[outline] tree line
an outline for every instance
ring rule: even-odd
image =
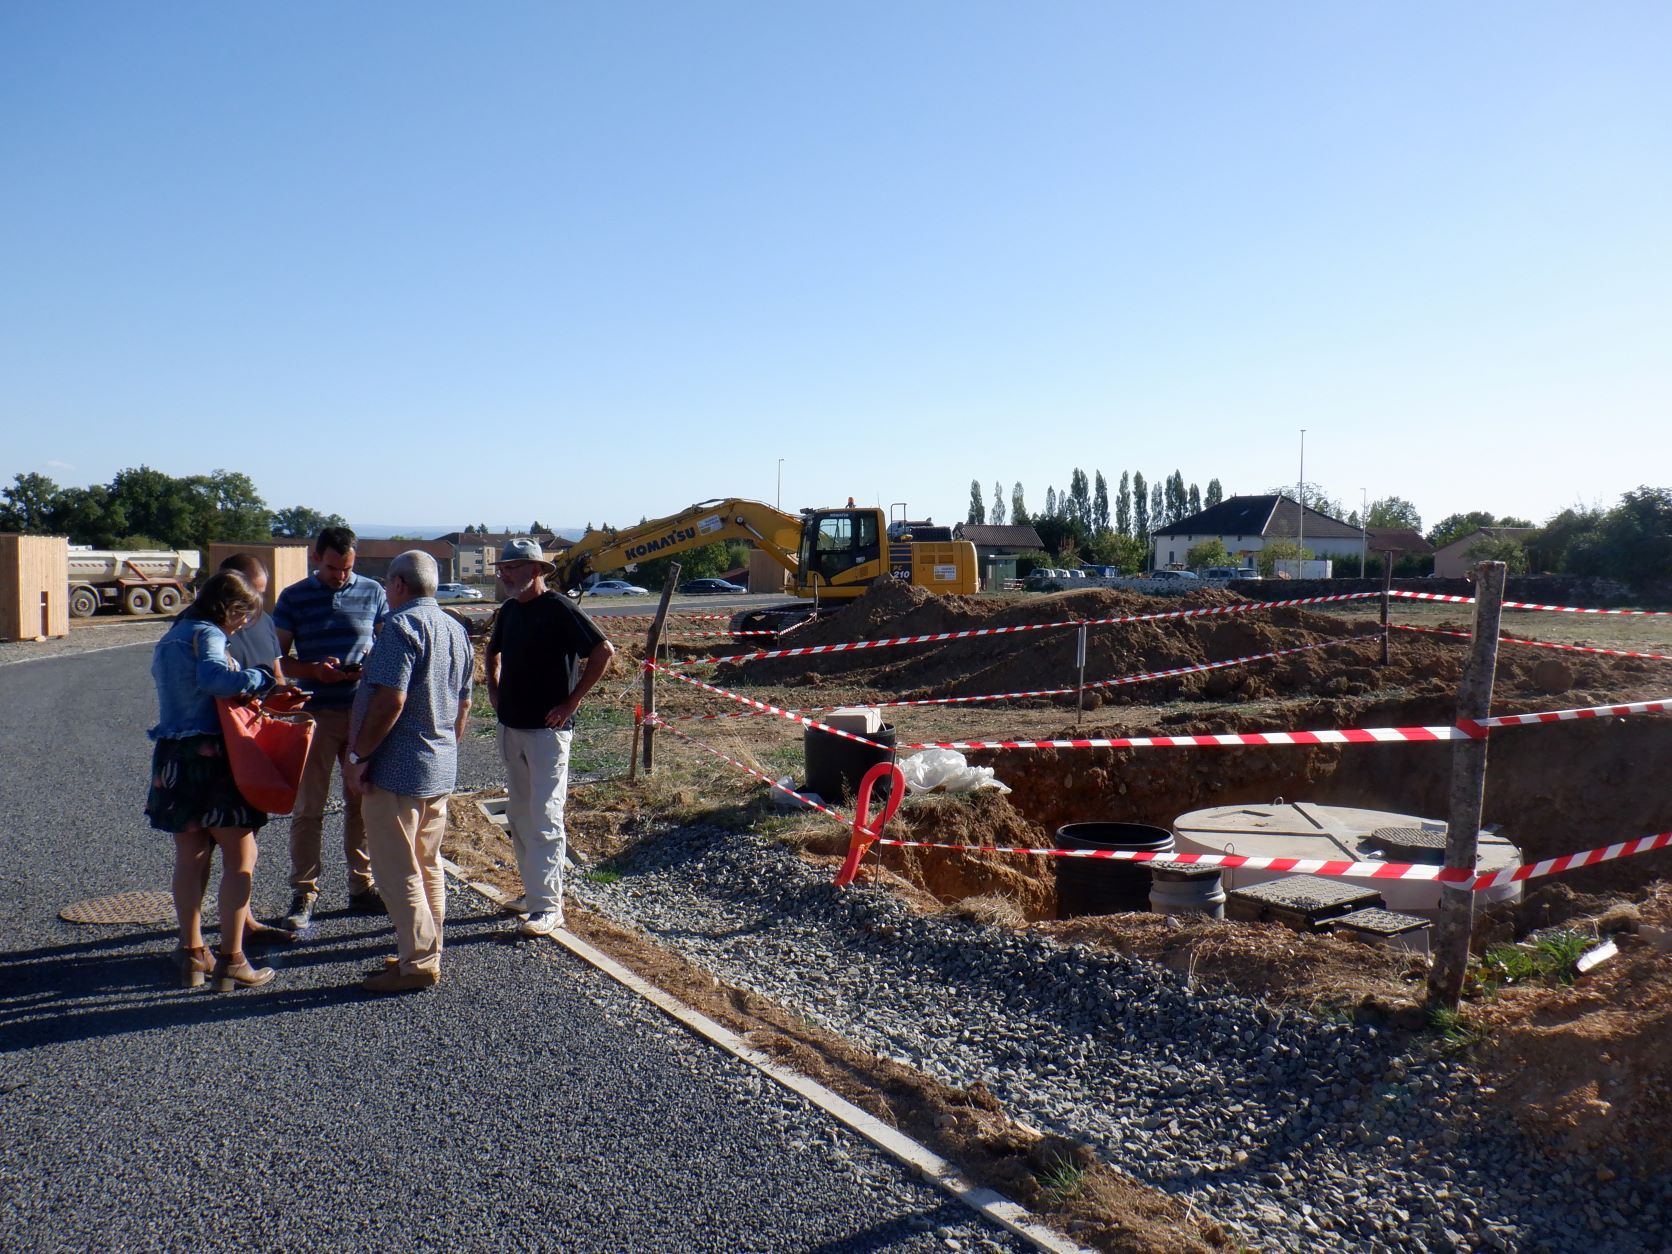
[[[206,549],[211,542],[254,543],[279,538],[309,538],[325,527],[347,525],[342,516],[299,505],[275,510],[268,507],[247,474],[219,469],[207,475],[176,477],[143,465],[119,471],[108,484],[62,487],[39,473],[18,474],[0,494],[0,531],[66,535],[74,543],[101,549]]]
[[[1080,467],[1073,468],[1067,489],[1048,486],[1043,508],[1035,513],[1027,508],[1022,482],[1015,482],[1007,498],[1002,482],[993,483],[991,507],[985,503],[980,480],[972,480],[967,523],[994,525],[1032,525],[1045,550],[1040,556],[1062,563],[1084,561],[1134,572],[1143,568],[1152,531],[1170,525],[1223,501],[1225,491],[1217,478],[1211,480],[1205,491],[1195,483],[1186,484],[1180,471],[1151,482],[1140,472],[1123,472],[1112,496],[1104,473],[1097,469],[1090,478]]]
[[[1473,560],[1504,560],[1513,573],[1565,573],[1602,576],[1631,581],[1672,578],[1672,489],[1644,487],[1625,493],[1614,508],[1576,506],[1559,512],[1539,527],[1525,518],[1478,509],[1450,514],[1424,531],[1422,515],[1409,500],[1391,495],[1368,502],[1361,518],[1359,509],[1348,510],[1320,484],[1304,483],[1268,487],[1266,495],[1283,495],[1353,527],[1413,530],[1437,550],[1481,529],[1526,529],[1523,535],[1484,538],[1468,551]],[[1043,510],[1030,513],[1019,481],[1006,494],[1002,481],[993,482],[989,505],[980,480],[971,480],[967,523],[997,525],[1032,525],[1043,545],[1033,564],[1060,566],[1086,562],[1136,572],[1146,565],[1152,533],[1183,521],[1226,498],[1219,478],[1210,480],[1205,491],[1186,483],[1178,470],[1160,480],[1147,480],[1141,472],[1123,472],[1113,495],[1101,470],[1089,477],[1076,466],[1065,490],[1048,486]],[[1401,558],[1394,573],[1414,576],[1432,569],[1430,558]],[[1191,550],[1190,565],[1230,564],[1221,546],[1214,552]],[[1295,547],[1294,557],[1311,556]]]

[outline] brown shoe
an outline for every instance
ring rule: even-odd
[[[218,954],[211,977],[214,990],[218,992],[229,992],[238,987],[254,988],[264,985],[274,978],[274,971],[270,968],[255,968],[250,965],[242,952],[230,954]]]
[[[171,962],[177,973],[180,987],[196,988],[202,985],[207,974],[213,970],[214,962],[207,948],[203,946],[188,948],[181,946],[176,949],[171,957]]]
[[[424,970],[404,974],[396,967],[368,977],[359,985],[362,991],[372,994],[389,994],[422,990],[439,985],[440,971]]]

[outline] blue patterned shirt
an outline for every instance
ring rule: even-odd
[[[351,573],[349,581],[340,591],[329,588],[314,575],[289,586],[280,593],[271,616],[276,630],[291,633],[294,655],[302,662],[317,662],[332,656],[345,663],[364,661],[388,612],[384,590],[378,581]],[[317,684],[305,679],[296,679],[298,685],[313,695],[307,708],[321,710],[349,708],[353,702],[358,683]]]
[[[454,728],[460,702],[468,702],[472,693],[474,656],[464,627],[441,610],[432,596],[412,600],[388,616],[379,634],[354,700],[349,743],[354,745],[375,688],[388,687],[405,691],[405,703],[393,728],[371,756],[367,777],[376,787],[404,796],[431,798],[451,793],[456,782],[457,750]]]

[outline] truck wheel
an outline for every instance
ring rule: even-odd
[[[100,599],[96,591],[87,587],[77,587],[71,591],[68,601],[68,613],[73,618],[90,618],[96,613],[100,605]]]
[[[183,600],[181,593],[177,588],[169,587],[163,587],[155,591],[153,609],[160,614],[172,614],[178,610]]]
[[[151,612],[153,600],[150,589],[141,587],[131,587],[125,590],[122,600],[122,608],[125,613],[131,615],[143,615]]]

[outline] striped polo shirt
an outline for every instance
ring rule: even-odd
[[[351,573],[349,581],[340,591],[325,586],[314,574],[282,590],[271,615],[275,629],[292,634],[294,655],[302,662],[317,662],[332,656],[345,663],[365,660],[388,611],[384,590],[377,581]],[[295,682],[311,693],[310,708],[331,710],[350,708],[358,683],[318,684],[301,678]]]

